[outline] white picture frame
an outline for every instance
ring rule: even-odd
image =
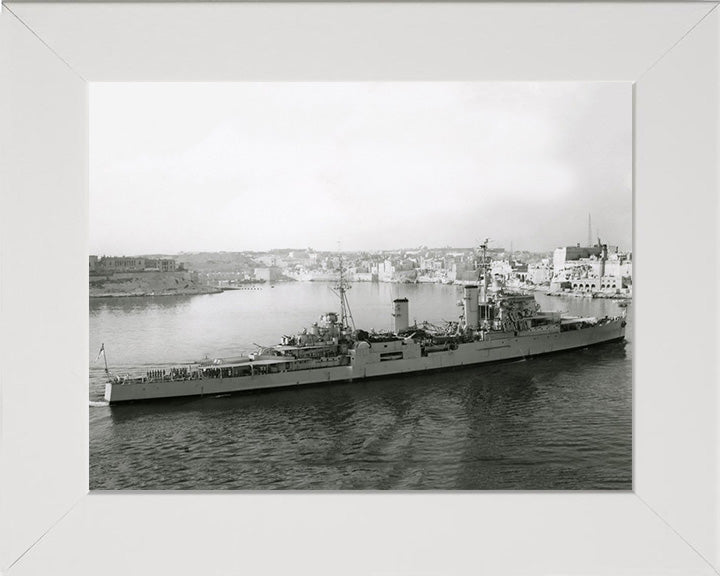
[[[720,120],[720,13],[715,2],[611,3],[389,3],[39,3],[7,2],[0,16],[0,399],[2,414],[0,501],[0,572],[14,576],[45,574],[477,574],[717,574],[720,569],[720,397],[718,386],[718,216]],[[635,202],[634,489],[626,493],[162,493],[88,493],[87,302],[87,82],[103,81],[302,80],[573,80],[634,82],[634,186]]]

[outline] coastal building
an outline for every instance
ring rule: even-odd
[[[390,259],[387,259],[377,265],[377,272],[379,280],[386,282],[392,281],[393,276],[395,272],[395,267]]]
[[[609,246],[598,241],[597,245],[590,247],[566,247],[555,249],[553,256],[553,276],[551,282],[551,289],[569,289],[573,291],[584,292],[624,293],[628,291],[632,283],[632,261],[631,254],[625,254],[620,252],[617,246]]]
[[[505,260],[493,260],[490,264],[490,271],[491,277],[499,277],[503,280],[508,280],[512,274],[513,270],[511,265],[509,261]]]
[[[592,256],[599,257],[602,253],[602,246],[582,247],[578,244],[575,246],[568,246],[555,249],[553,255],[553,276],[556,276],[565,269],[568,264],[576,263],[580,264],[582,260],[586,260]]]
[[[527,281],[535,285],[548,284],[552,278],[552,269],[549,263],[549,259],[543,259],[540,263],[528,264]]]
[[[97,270],[116,272],[143,271],[145,268],[145,258],[126,257],[101,257],[98,261]]]
[[[527,281],[528,273],[528,265],[524,263],[520,262],[514,262],[512,265],[511,278],[522,284]]]
[[[419,263],[419,268],[426,271],[429,270],[442,270],[444,267],[444,263],[441,259],[433,257],[421,257]]]
[[[266,282],[273,282],[277,281],[280,276],[280,269],[274,266],[269,266],[271,267],[257,268],[254,269],[255,278],[258,280],[262,280]]]
[[[164,259],[160,258],[158,259],[150,260],[146,260],[146,269],[152,269],[163,272],[174,272],[176,269],[176,263],[174,259]],[[152,266],[148,266],[149,263]]]
[[[118,257],[113,257],[89,255],[89,268],[92,273],[102,274],[120,272],[142,272],[149,271],[172,272],[176,271],[176,263],[174,259],[163,258],[128,257],[124,256]]]

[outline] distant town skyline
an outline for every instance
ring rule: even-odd
[[[133,258],[182,257],[183,255],[200,254],[255,254],[264,256],[275,253],[295,252],[299,253],[310,252],[320,254],[344,255],[395,253],[436,252],[480,252],[480,245],[476,246],[398,246],[371,250],[359,249],[355,250],[337,249],[317,249],[311,246],[305,247],[279,246],[262,250],[202,250],[171,252],[152,252],[148,251],[135,253],[120,254],[98,253],[90,253],[91,257],[123,258],[121,257]],[[488,253],[526,253],[540,255],[550,255],[555,249],[566,247],[560,246],[547,250],[536,250],[488,244]],[[568,246],[580,245],[585,246],[583,242],[569,243]],[[602,242],[614,246],[618,246],[611,243]]]
[[[588,214],[592,215],[592,240],[632,249],[632,115],[630,83],[326,83],[168,84],[94,83],[90,85],[90,254],[116,255],[262,251],[292,247],[322,251],[364,251],[475,246],[488,237],[492,247],[547,253],[557,247],[588,242]]]

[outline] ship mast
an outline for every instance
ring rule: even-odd
[[[480,246],[481,250],[481,257],[479,277],[480,285],[480,301],[483,305],[487,303],[487,280],[486,257],[487,250],[489,239],[486,238]]]
[[[344,274],[344,268],[342,256],[340,254],[340,273],[339,280],[333,291],[339,296],[340,302],[340,316],[341,326],[343,330],[347,330],[351,325],[353,330],[355,330],[355,326],[346,293],[351,287]]]

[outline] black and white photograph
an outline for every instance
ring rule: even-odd
[[[91,490],[523,490],[632,490],[633,246],[633,149],[632,86],[625,82],[93,83],[89,87],[89,410]]]

